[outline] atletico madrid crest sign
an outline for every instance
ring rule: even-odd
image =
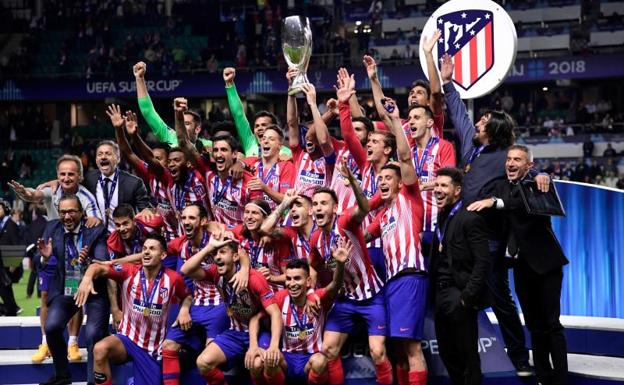
[[[423,30],[421,41],[421,48],[425,39],[429,39],[438,28],[442,33],[433,52],[434,58],[439,67],[439,58],[446,54],[451,56],[454,63],[453,82],[463,99],[477,98],[490,92],[503,82],[515,59],[517,39],[513,22],[509,16],[501,6],[489,0],[475,0],[468,2],[461,0],[451,0],[436,10],[427,22]],[[426,60],[421,50],[420,59],[423,70],[427,75]]]

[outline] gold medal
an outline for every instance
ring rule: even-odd
[[[467,164],[464,169],[464,172],[467,173],[470,171],[471,167],[471,165],[469,164]]]
[[[231,317],[235,314],[234,313],[233,309],[229,308],[227,310],[227,314],[230,318]]]
[[[441,243],[438,248],[439,252],[442,252],[443,250],[443,246]]]
[[[111,211],[110,208],[106,208],[105,211],[105,217],[107,218],[111,217],[110,216]]]
[[[150,316],[150,309],[148,307],[144,307],[143,312],[143,316],[147,317]]]
[[[303,341],[304,340],[308,337],[307,336],[305,330],[301,330],[298,335],[298,338]]]

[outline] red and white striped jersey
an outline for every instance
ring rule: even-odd
[[[303,306],[298,306],[293,303],[287,289],[279,291],[275,295],[275,301],[280,309],[283,323],[282,344],[282,351],[293,353],[316,353],[321,351],[322,343],[322,336],[327,315],[333,303],[329,301],[324,288],[314,290],[314,294],[320,298],[321,303],[321,307],[317,316],[311,316],[306,313]]]
[[[335,218],[333,227],[329,233],[317,228],[311,237],[311,258],[310,263],[318,273],[318,285],[324,287],[331,282],[336,263],[331,254],[331,250],[337,243],[340,236],[345,237],[353,243],[353,250],[349,256],[350,260],[345,266],[344,279],[345,294],[347,298],[358,301],[364,300],[372,297],[383,288],[383,283],[374,269],[365,244],[361,225],[351,220],[351,215],[353,207]]]
[[[255,270],[250,270],[247,289],[237,293],[231,284],[218,274],[216,265],[204,268],[205,280],[218,286],[227,308],[231,323],[230,329],[241,331],[249,331],[249,320],[259,312],[275,303],[274,293],[270,288],[268,283],[262,274]]]
[[[225,224],[228,229],[232,229],[243,222],[244,205],[249,201],[249,193],[247,189],[247,184],[252,176],[248,173],[244,173],[243,178],[235,182],[229,177],[224,181],[219,178],[217,173],[211,170],[206,172],[205,176],[208,198],[211,204],[210,206],[213,220]]]
[[[106,276],[122,284],[121,291],[123,318],[119,328],[119,333],[126,336],[138,346],[152,355],[160,356],[162,344],[165,338],[169,308],[172,303],[178,303],[191,294],[182,277],[174,271],[163,267],[161,277],[155,290],[154,296],[148,305],[149,315],[144,315],[145,305],[141,276],[142,266],[131,264],[112,264]],[[148,283],[145,293],[151,293],[154,281]]]
[[[194,280],[194,306],[208,306],[219,305],[223,301],[216,286],[205,280]],[[168,255],[178,255],[184,263],[194,254],[189,240],[185,236],[181,236],[168,243],[167,251]],[[204,234],[200,246],[194,251],[196,252],[202,249],[208,243],[210,235],[207,231],[204,230]],[[213,257],[209,255],[205,257],[200,266],[204,268],[214,265]]]
[[[404,269],[410,268],[425,271],[426,267],[420,249],[420,235],[422,231],[423,209],[418,183],[410,185],[403,184],[395,200],[388,206],[382,207],[379,213],[367,230],[373,237],[381,237],[386,263],[386,279],[389,280]]]
[[[290,252],[291,258],[289,259],[304,259],[310,262],[310,256],[311,248],[310,239],[306,239],[306,237],[300,234],[297,229],[291,226],[286,226],[281,229],[283,233],[284,242],[287,242],[290,248],[291,254]],[[312,234],[314,231],[313,227]]]
[[[330,186],[336,193],[338,200],[338,209],[337,213],[340,214],[347,209],[354,206],[356,203],[355,196],[352,189],[348,184],[348,180],[340,171],[343,163],[346,163],[348,168],[352,171],[357,180],[361,182],[361,173],[348,148],[344,147],[337,152],[337,158]]]
[[[170,195],[170,187],[173,183],[173,179],[168,169],[164,168],[159,173],[144,161],[136,170],[139,177],[143,179],[145,183],[149,185],[152,199],[157,211],[163,218],[165,225],[165,230],[164,234],[167,241],[170,241],[179,235],[177,224],[177,219]]]
[[[208,198],[205,187],[204,179],[200,172],[194,169],[188,170],[187,175],[178,183],[172,183],[169,187],[169,192],[172,204],[175,210],[176,214],[180,215],[186,206],[192,204],[198,204],[207,208],[209,207]],[[184,234],[181,221],[178,221],[176,216],[177,228],[178,234]]]
[[[320,186],[326,187],[330,185],[333,170],[335,162],[335,152],[328,156],[322,156],[317,159],[313,159],[308,152],[303,150],[299,145],[291,147],[294,165],[297,172],[295,180],[295,188],[298,193],[310,197],[313,195],[315,189]]]
[[[413,156],[412,156],[415,168],[418,174],[420,166],[417,162],[422,163],[422,169],[420,172],[419,179],[421,183],[426,183],[434,181],[440,168],[449,167],[456,167],[455,149],[452,143],[443,139],[432,140],[433,144],[429,150],[427,156],[423,163],[422,157],[425,149],[418,149],[417,143],[409,136],[409,141]],[[436,200],[433,193],[433,189],[420,191],[424,207],[424,213],[423,231],[428,231],[433,232],[437,223],[438,211]]]
[[[258,157],[249,157],[244,160],[244,162],[248,168],[254,170],[252,174],[257,176],[271,189],[283,193],[294,186],[295,169],[293,163],[290,161],[278,161],[271,169],[266,170],[261,166],[262,160]],[[259,191],[249,191],[249,199],[264,199],[270,206],[272,210],[278,205],[266,194]]]
[[[254,269],[265,267],[270,270],[271,275],[276,276],[282,275],[282,268],[287,263],[288,251],[287,247],[278,243],[274,243],[263,247],[260,246],[258,240],[254,240],[252,236],[245,236],[243,233],[243,225],[239,225],[232,231],[238,239],[241,247],[245,249],[248,254],[251,266]],[[275,283],[270,283],[271,288],[275,291],[283,289],[283,285]],[[284,256],[284,251],[287,254]]]
[[[135,217],[135,223],[136,229],[130,242],[125,242],[117,230],[114,230],[107,239],[107,247],[110,260],[121,258],[131,254],[140,253],[146,236],[149,234],[156,233],[161,234],[164,226],[163,218],[157,215],[152,217],[151,221],[146,221],[140,214]]]
[[[363,172],[362,185],[362,190],[367,199],[371,199],[378,191],[377,182],[377,176],[373,164],[367,162]],[[371,210],[365,218],[362,224],[364,230],[366,229],[378,214],[379,210]],[[381,248],[382,244],[380,239],[375,239],[366,244],[367,247]]]

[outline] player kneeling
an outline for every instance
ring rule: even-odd
[[[310,267],[307,261],[302,259],[291,260],[286,267],[286,289],[276,293],[275,298],[278,306],[281,310],[283,324],[282,339],[282,353],[278,365],[271,366],[269,362],[264,362],[265,378],[274,380],[269,382],[272,385],[282,385],[285,377],[292,381],[306,381],[310,384],[323,384],[327,382],[327,357],[321,352],[323,331],[326,317],[343,283],[344,271],[344,266],[353,247],[352,243],[341,238],[332,251],[332,257],[337,261],[332,280],[326,287],[315,290],[314,295],[319,298],[321,305],[317,315],[312,315],[305,310],[309,295],[308,290],[312,288],[312,280],[310,276]]]
[[[177,298],[181,303],[180,311],[176,322],[184,329],[188,329],[191,325],[189,310],[192,300],[192,294],[186,286],[182,277],[174,271],[162,266],[162,261],[167,257],[167,248],[165,238],[158,234],[148,234],[142,246],[142,265],[124,264],[93,264],[89,266],[80,284],[76,297],[76,305],[82,307],[90,294],[96,294],[93,288],[93,279],[100,277],[106,277],[122,284],[123,317],[118,333],[100,340],[94,347],[94,371],[95,383],[99,385],[112,385],[112,377],[109,362],[119,364],[130,360],[134,361],[134,384],[139,385],[161,384],[162,376],[160,351],[166,330],[166,323],[170,304],[175,303]]]

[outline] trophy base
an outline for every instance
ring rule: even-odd
[[[298,96],[303,95],[305,96],[302,90],[301,86],[296,86],[292,87],[292,85],[288,90],[288,95],[291,96]]]

